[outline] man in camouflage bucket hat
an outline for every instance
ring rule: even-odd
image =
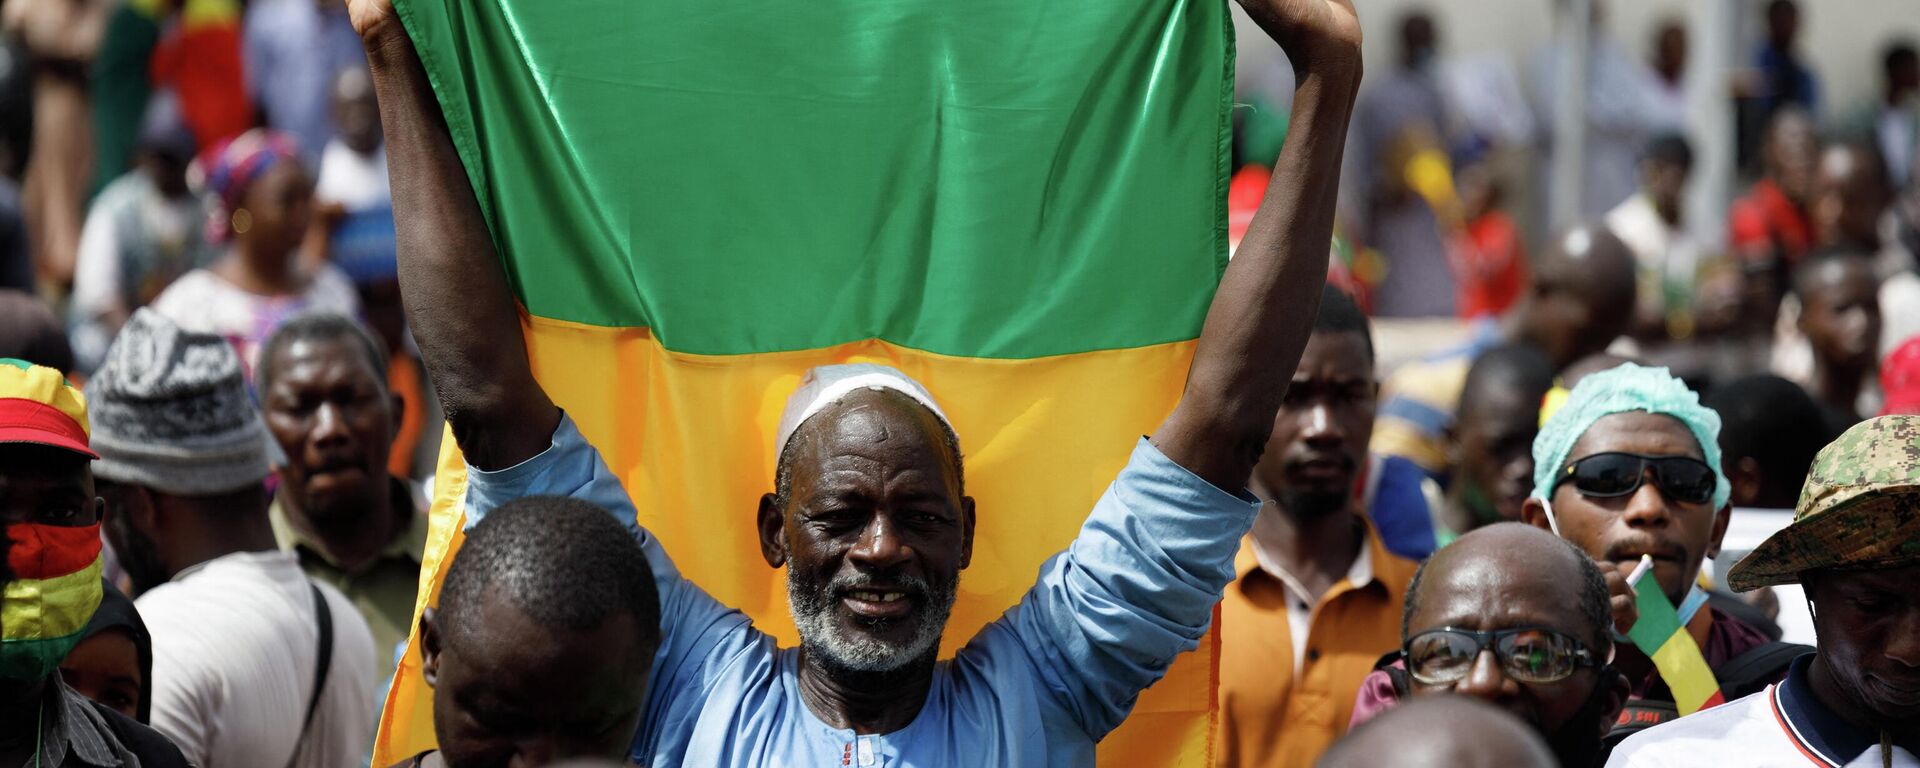
[[[1771,537],[1730,571],[1729,584],[1742,592],[1770,585],[1800,583],[1807,593],[1818,638],[1818,652],[1796,659],[1785,681],[1757,694],[1643,732],[1620,745],[1608,766],[1697,765],[1710,760],[1742,765],[1804,764],[1799,756],[1825,766],[1920,766],[1920,454],[1920,416],[1887,416],[1859,423],[1819,453],[1798,502],[1794,523]]]

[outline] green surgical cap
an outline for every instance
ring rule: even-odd
[[[1716,412],[1700,404],[1698,396],[1664,367],[1652,368],[1627,363],[1583,378],[1560,407],[1543,425],[1533,444],[1535,498],[1550,499],[1557,473],[1563,470],[1573,446],[1596,421],[1611,414],[1638,411],[1667,415],[1683,423],[1698,442],[1705,462],[1715,471],[1716,483],[1712,502],[1715,510],[1727,505],[1731,486],[1721,470],[1720,450],[1716,440],[1722,423]]]

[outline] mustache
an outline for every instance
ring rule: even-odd
[[[1357,470],[1357,464],[1351,457],[1344,454],[1331,452],[1304,452],[1286,457],[1284,464],[1289,469],[1297,469],[1314,462],[1328,462],[1334,464],[1346,472],[1351,473]]]
[[[348,469],[359,469],[364,468],[367,462],[365,456],[357,454],[341,454],[337,453],[323,456],[320,461],[308,463],[308,474],[318,474]]]
[[[1685,561],[1687,557],[1685,549],[1679,545],[1647,539],[1631,539],[1613,544],[1604,553],[1604,559],[1618,562],[1637,558],[1642,553],[1650,554],[1657,560]]]
[[[910,600],[921,603],[932,590],[931,584],[924,579],[910,574],[882,574],[855,573],[851,574],[839,574],[821,588],[822,593],[835,598],[844,597],[855,591],[878,591],[901,592]]]

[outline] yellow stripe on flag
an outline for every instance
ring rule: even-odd
[[[0,611],[0,628],[8,641],[34,640],[64,637],[84,629],[102,600],[100,581],[103,567],[103,559],[98,555],[88,567],[71,573],[44,579],[18,579],[5,583],[3,607]]]
[[[656,534],[683,574],[727,605],[741,609],[786,647],[798,644],[785,601],[784,572],[767,567],[760,556],[755,521],[758,499],[773,486],[773,437],[784,402],[808,367],[849,362],[888,363],[925,384],[951,417],[966,457],[967,492],[977,500],[978,524],[971,567],[964,571],[941,653],[949,655],[1019,599],[1036,579],[1041,562],[1066,548],[1140,436],[1154,429],[1180,397],[1193,342],[1017,360],[943,356],[870,341],[795,352],[724,356],[668,352],[646,329],[594,327],[534,317],[525,323],[535,375],[599,450],[634,500],[643,524]],[[1210,766],[1215,640],[1210,636],[1196,653],[1181,656],[1163,681],[1143,694],[1128,721],[1101,742],[1103,765]],[[431,693],[419,677],[417,621],[383,715],[373,764],[390,764],[432,747]],[[435,604],[447,561],[458,546],[465,472],[451,438],[444,440],[418,604]]]
[[[1717,681],[1694,640],[1683,628],[1669,637],[1651,657],[1674,696],[1676,707],[1681,716],[1690,715],[1702,708],[1719,690]]]

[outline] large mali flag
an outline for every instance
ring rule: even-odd
[[[772,488],[775,426],[785,398],[809,366],[845,362],[889,363],[926,384],[955,421],[980,517],[974,556],[945,638],[948,654],[1021,597],[1044,559],[1065,548],[1139,436],[1153,429],[1178,399],[1199,325],[1224,264],[1232,73],[1230,20],[1223,0],[807,0],[398,0],[397,8],[419,51],[524,311],[534,372],[619,474],[646,524],[689,578],[793,645],[782,574],[761,560],[753,523],[758,497]],[[1108,765],[1206,765],[1215,659],[1208,641],[1140,699],[1131,719],[1101,745]],[[432,745],[430,697],[409,647],[384,713],[374,764],[385,765]],[[451,450],[443,454],[420,596],[430,605],[459,542],[462,461]]]

